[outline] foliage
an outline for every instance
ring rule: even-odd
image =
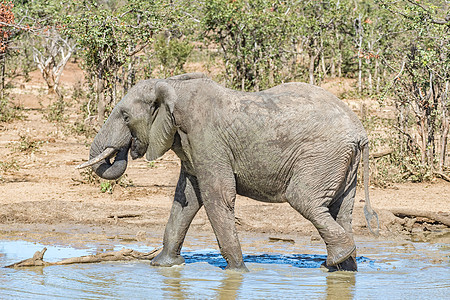
[[[152,36],[163,26],[164,10],[165,5],[158,1],[131,0],[112,9],[93,0],[83,0],[81,4],[73,3],[72,12],[66,16],[64,21],[65,32],[76,40],[80,48],[80,53],[83,59],[84,68],[94,80],[96,89],[98,108],[98,122],[102,123],[107,105],[116,101],[117,74],[120,69],[130,58],[144,49],[151,42]],[[105,93],[109,95],[111,101],[106,102]]]
[[[12,105],[4,98],[0,98],[0,122],[10,122],[17,119],[23,119],[24,117],[20,108]]]
[[[91,138],[94,137],[97,132],[95,128],[92,125],[92,118],[93,120],[92,114],[91,103],[94,101],[84,101],[80,107],[79,106],[78,117],[74,124],[72,129],[74,133],[83,135],[87,138]]]
[[[0,171],[3,173],[11,172],[12,171],[17,171],[21,168],[20,167],[16,160],[12,160],[8,161],[0,161]]]
[[[255,1],[245,1],[241,0],[233,1],[212,0],[204,3],[204,13],[201,23],[207,39],[221,47],[225,64],[225,69],[230,85],[241,90],[259,90],[275,85],[284,79],[281,74],[283,64],[290,54],[282,48],[293,36],[295,29],[295,21],[297,16],[291,12],[291,2],[259,0]]]
[[[14,14],[12,10],[14,6],[12,2],[2,1],[0,4],[0,54],[2,54],[6,52],[7,51],[9,38],[12,34],[11,27],[8,26],[10,23],[11,25],[15,23],[15,18]]]
[[[391,63],[397,70],[393,83],[393,88],[396,96],[395,105],[398,112],[397,124],[396,128],[401,135],[398,142],[400,154],[405,162],[412,166],[407,170],[414,179],[419,180],[432,176],[435,170],[442,172],[444,168],[447,150],[450,114],[449,88],[450,78],[450,21],[446,15],[450,6],[447,1],[422,1],[418,2],[406,0],[393,3],[381,2],[382,7],[399,16],[403,21],[406,37],[415,37],[411,39],[404,38],[406,42],[398,44],[394,51],[394,55]]]
[[[33,60],[32,40],[25,34],[21,34],[17,36],[11,42],[11,48],[8,52],[5,58],[5,84],[4,88],[7,89],[11,86],[11,81],[19,76],[23,76],[24,80],[27,82],[31,80],[29,73],[36,69],[36,66]],[[3,94],[6,94],[5,90]]]
[[[137,80],[144,77],[175,75],[189,69],[207,70],[214,79],[223,79],[226,86],[242,90],[257,91],[282,83],[295,80],[319,84],[335,77],[352,79],[345,82],[355,82],[355,91],[346,94],[350,98],[370,97],[379,100],[380,105],[395,106],[394,120],[367,118],[364,124],[371,136],[371,150],[391,148],[393,153],[378,159],[372,170],[380,186],[390,181],[407,180],[419,181],[431,178],[435,172],[448,172],[449,99],[450,35],[449,2],[444,0],[401,0],[397,1],[373,0],[284,1],[278,0],[218,0],[204,1],[84,0],[78,1],[36,0],[14,2],[14,8],[10,2],[1,1],[3,12],[13,13],[14,19],[0,23],[0,36],[7,37],[7,52],[3,57],[1,71],[3,87],[8,86],[3,80],[21,74],[26,76],[35,67],[30,60],[33,55],[33,47],[43,53],[52,40],[45,35],[55,31],[63,40],[76,42],[79,48],[76,55],[86,72],[85,82],[89,85],[87,94],[77,87],[71,97],[81,106],[73,130],[91,137],[95,132],[94,126],[100,126],[108,112]],[[0,96],[0,121],[10,121],[21,113]],[[47,112],[46,117],[53,121],[63,120],[67,102],[55,102]]]
[[[98,184],[100,183],[100,179],[91,168],[87,168],[80,171],[80,175],[82,179],[80,182],[86,184]]]
[[[125,174],[116,180],[102,180],[100,184],[100,191],[103,193],[108,193],[112,194],[117,186],[119,186],[123,188],[128,188],[126,187],[134,186],[133,182],[128,178],[127,174]]]
[[[154,169],[152,168],[157,168],[156,161],[149,161],[147,165],[149,168]]]
[[[47,109],[47,111],[44,115],[47,120],[51,122],[55,122],[59,123],[63,122],[67,120],[67,116],[64,114],[67,104],[63,99],[64,98],[58,98],[58,100],[57,100],[50,105]]]
[[[5,80],[5,70],[6,58],[8,54],[10,46],[10,39],[13,34],[13,27],[15,24],[15,16],[13,12],[13,8],[14,6],[12,2],[2,1],[0,3],[0,98],[4,98]]]
[[[164,77],[168,77],[179,74],[184,73],[183,67],[192,51],[193,45],[186,41],[170,35],[160,34],[155,40],[154,47],[156,56],[161,65],[163,72]]]
[[[80,171],[80,174],[83,180],[76,180],[81,183],[94,185],[99,187],[101,193],[107,193],[112,194],[117,186],[124,188],[130,187],[134,186],[132,180],[128,178],[127,174],[122,175],[121,177],[115,180],[104,180],[102,179],[92,171],[93,170],[89,168],[84,170]]]
[[[108,193],[112,194],[113,190],[113,186],[110,181],[103,181],[102,183],[101,181],[100,188],[101,192],[104,193],[108,192]]]
[[[46,142],[44,141],[35,139],[27,135],[20,134],[18,143],[11,144],[12,149],[16,151],[28,153],[33,153],[39,150],[40,146]]]

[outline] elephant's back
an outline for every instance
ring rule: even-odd
[[[285,83],[261,92],[262,97],[269,97],[274,99],[275,103],[280,106],[283,110],[288,111],[292,110],[298,112],[309,112],[313,111],[318,112],[324,116],[328,115],[332,117],[334,113],[338,113],[342,116],[346,116],[351,117],[356,116],[346,104],[341,100],[328,91],[320,87],[300,82],[294,82],[292,83]]]
[[[360,121],[356,115],[343,101],[324,89],[319,87],[304,83],[286,83],[261,92],[251,93],[240,93],[234,97],[237,107],[234,111],[238,111],[242,118],[246,118],[250,123],[254,122],[259,123],[264,127],[264,125],[277,126],[286,128],[285,133],[289,135],[300,135],[304,136],[304,132],[310,132],[311,136],[327,136],[329,139],[347,137],[351,140],[357,140],[364,139],[366,134]]]

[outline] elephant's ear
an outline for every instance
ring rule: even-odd
[[[173,143],[174,137],[176,130],[172,114],[177,97],[176,93],[173,87],[164,81],[156,82],[155,91],[156,101],[155,99],[156,114],[150,127],[149,134],[149,145],[146,154],[146,159],[151,161],[163,155],[167,151],[169,150]]]

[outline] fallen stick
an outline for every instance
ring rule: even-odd
[[[122,214],[111,214],[106,217],[109,218],[135,218],[143,216],[140,214],[127,213],[124,213]]]
[[[278,242],[278,241],[291,243],[294,244],[295,244],[295,241],[292,239],[283,238],[273,237],[269,237],[269,242]]]
[[[114,251],[101,253],[97,254],[78,257],[69,258],[56,262],[47,262],[43,260],[43,257],[48,248],[45,248],[41,251],[36,251],[32,258],[26,259],[16,263],[7,266],[4,268],[11,268],[30,267],[41,266],[64,265],[83,263],[94,263],[110,261],[120,261],[143,260],[152,260],[157,254],[161,248],[160,247],[148,252],[140,252],[135,250],[129,249],[122,249],[119,251]]]
[[[391,210],[390,210],[393,214],[399,217],[424,217],[441,223],[445,225],[450,227],[450,215],[443,213],[442,214],[433,212],[426,211],[422,211],[411,209],[393,209]]]
[[[450,182],[450,177],[446,175],[445,174],[440,172],[434,171],[433,174],[449,182]]]

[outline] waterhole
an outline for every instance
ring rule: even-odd
[[[182,253],[186,260],[186,265],[168,268],[151,267],[146,261],[100,263],[12,269],[2,267],[33,256],[34,252],[48,247],[44,260],[57,261],[65,258],[98,253],[104,250],[99,245],[93,244],[83,248],[74,248],[21,241],[0,240],[0,299],[49,299],[53,298],[76,299],[269,299],[273,298],[296,299],[446,299],[450,293],[450,247],[443,243],[427,243],[384,241],[357,241],[359,272],[329,272],[319,267],[326,258],[322,245],[311,243],[306,247],[284,242],[271,242],[265,239],[242,240],[248,273],[240,273],[222,270],[226,263],[216,249],[205,249],[205,244],[214,245],[207,243],[200,237],[194,238],[199,244],[190,243],[190,247],[185,247]],[[141,251],[150,251],[151,247],[134,244],[125,247]],[[123,246],[116,245],[110,248],[120,250]],[[290,254],[291,248],[296,249],[296,254]],[[309,254],[301,254],[302,249]],[[265,247],[254,246],[260,244]]]

